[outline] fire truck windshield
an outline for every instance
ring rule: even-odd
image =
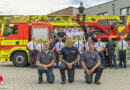
[[[9,25],[6,25],[4,26],[3,37],[6,37],[10,35],[17,34],[18,32],[18,26],[16,25],[12,27],[9,27]]]

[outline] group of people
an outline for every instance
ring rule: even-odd
[[[66,45],[63,41],[63,37],[58,37],[58,40],[55,44],[51,38],[50,41],[45,41],[43,45],[42,40],[43,39],[40,39],[40,43],[36,45],[35,41],[35,37],[31,39],[33,40],[28,43],[28,47],[30,56],[30,67],[32,68],[38,66],[39,82],[38,80],[39,85],[43,81],[42,76],[43,73],[46,73],[47,77],[47,81],[50,83],[53,83],[55,79],[55,77],[53,71],[53,67],[56,61],[56,68],[57,67],[58,67],[60,71],[61,75],[61,80],[62,80],[61,84],[65,84],[66,80],[65,71],[66,69],[68,72],[68,80],[71,84],[74,80],[75,69],[78,65],[80,67],[82,66],[85,72],[85,77],[86,83],[91,84],[93,79],[93,74],[96,73],[95,80],[95,84],[100,84],[100,81],[99,81],[102,74],[103,70],[106,66],[105,59],[105,53],[107,57],[108,55],[109,60],[109,64],[110,68],[114,68],[113,67],[117,70],[118,66],[116,62],[116,49],[117,45],[116,44],[112,39],[110,36],[108,39],[109,40],[106,45],[101,41],[101,38],[97,38],[97,42],[94,42],[91,37],[88,37],[88,40],[85,42],[81,41],[81,37],[79,36],[77,36],[77,41],[73,42],[73,38],[67,38],[66,41]],[[124,39],[124,37],[121,37],[121,39],[118,43],[119,51],[119,58],[120,62],[119,63],[119,67],[122,68],[122,67],[127,68],[126,61],[126,49],[128,48],[128,44]],[[39,52],[36,59],[36,50],[39,51]],[[56,50],[56,60],[55,59],[54,50]],[[32,56],[34,59],[33,63],[32,61]],[[59,62],[60,60],[61,64],[59,66]],[[104,48],[106,48],[106,51],[104,51]],[[124,64],[124,65],[121,64],[125,63]],[[114,61],[114,65],[113,63]]]
[[[82,28],[77,28],[75,24],[73,28],[67,26],[64,28],[56,27],[54,30],[54,36],[57,38],[62,37],[64,39],[70,38],[75,39],[78,37],[76,36],[80,36],[81,40],[82,39],[86,38],[84,36],[84,32]],[[63,39],[63,41],[64,41],[64,40]]]
[[[73,46],[73,40],[70,38],[68,38],[67,41],[67,45],[62,48],[59,53],[59,61],[61,61],[59,68],[61,75],[61,84],[65,84],[66,82],[65,70],[69,71],[68,72],[68,81],[69,83],[73,83],[74,81],[76,63],[80,61],[84,69],[85,73],[85,75],[86,83],[91,84],[93,79],[93,73],[96,73],[95,80],[95,84],[100,84],[100,81],[99,81],[103,71],[103,65],[102,67],[100,57],[96,51],[94,51],[94,44],[93,42],[89,42],[88,44],[89,50],[84,52],[83,53],[81,57],[78,47]],[[46,41],[44,43],[44,50],[38,53],[37,60],[36,62],[38,67],[39,80],[38,83],[41,84],[43,80],[42,78],[42,74],[45,73],[46,73],[47,77],[47,81],[50,83],[54,83],[55,77],[54,73],[53,72],[53,67],[55,59],[55,56],[53,52],[49,50],[49,43],[50,42]]]
[[[83,67],[85,75],[85,79],[86,83],[91,84],[93,81],[93,74],[96,73],[94,83],[99,85],[100,84],[100,79],[102,75],[103,70],[106,66],[106,61],[105,57],[108,56],[109,66],[111,68],[115,67],[113,68],[117,69],[118,67],[118,66],[116,62],[117,45],[116,44],[113,40],[112,42],[112,38],[110,37],[107,39],[109,40],[106,45],[101,40],[101,38],[97,38],[96,42],[94,42],[93,38],[95,38],[95,34],[93,32],[95,31],[94,28],[90,28],[86,26],[85,27],[86,31],[81,28],[77,28],[75,24],[73,28],[71,28],[67,26],[65,28],[59,27],[55,28],[53,35],[55,38],[56,39],[52,38],[48,41],[45,41],[43,45],[42,40],[43,39],[40,39],[40,43],[36,45],[35,41],[35,37],[31,39],[33,40],[28,43],[28,47],[30,56],[30,67],[33,68],[38,67],[38,71],[39,77],[38,83],[41,84],[43,81],[42,74],[45,73],[46,73],[47,77],[47,81],[50,83],[54,83],[55,79],[55,76],[53,72],[53,67],[56,61],[56,67],[60,69],[59,70],[61,75],[61,84],[65,84],[66,83],[66,79],[65,70],[69,71],[68,72],[68,81],[69,83],[73,83],[74,82],[75,72],[75,68],[78,67]],[[119,51],[119,66],[121,69],[122,67],[127,68],[126,61],[126,51],[128,47],[128,43],[125,41],[123,35],[118,43]],[[79,16],[82,15],[83,15],[83,22],[81,23],[84,23],[85,19],[85,7],[84,9],[83,4],[81,1],[80,6],[78,9],[77,20],[78,18],[78,23],[80,23]],[[36,50],[39,52],[36,58]],[[60,60],[61,64],[59,66],[59,62]],[[56,54],[54,54],[54,51],[56,51]],[[32,56],[34,60],[32,61]],[[106,47],[106,51],[105,49]],[[56,55],[56,59],[55,57]],[[124,62],[124,66],[123,64]]]

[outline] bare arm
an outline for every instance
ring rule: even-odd
[[[94,70],[101,65],[101,61],[99,60],[98,60],[96,65],[92,68]]]
[[[60,51],[56,48],[56,53],[57,51],[60,55]]]
[[[90,70],[86,67],[84,61],[81,61],[81,64],[83,68],[88,75],[92,75],[91,74]]]
[[[115,49],[114,55],[116,55],[116,46]]]
[[[83,14],[85,14],[85,10],[84,9]]]
[[[37,67],[38,66],[43,67],[43,63],[42,65],[38,59],[36,62]]]
[[[60,61],[66,64],[68,64],[68,61],[67,63],[64,59],[63,61],[63,55],[60,55],[59,58]]]
[[[104,51],[104,48],[102,48],[102,51]]]
[[[85,65],[84,61],[81,61],[81,64],[83,68],[85,71],[89,71]]]
[[[108,49],[106,47],[106,53],[108,53]]]
[[[77,56],[76,60],[71,63],[73,64],[77,63],[80,59],[80,55],[77,55]]]
[[[54,65],[54,60],[52,60],[50,64],[47,65],[47,67],[50,67]]]
[[[31,51],[33,50],[29,47],[29,43],[27,46],[27,48]]]
[[[97,48],[95,46],[95,50],[98,52],[99,52]]]
[[[53,47],[52,52],[57,48]]]

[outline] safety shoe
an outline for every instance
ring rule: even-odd
[[[42,84],[42,81],[38,81],[38,84]]]
[[[62,80],[61,84],[65,84],[67,82],[63,81]]]
[[[96,81],[95,80],[94,84],[100,85],[101,83],[102,82]]]

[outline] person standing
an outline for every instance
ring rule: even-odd
[[[79,31],[75,32],[75,37],[78,38],[76,37],[80,36],[80,39],[84,39],[84,32],[80,29],[82,28],[78,28],[78,30]]]
[[[49,45],[49,49],[50,51],[54,51],[55,47],[54,49],[55,45],[55,44],[53,40],[51,38],[49,42],[50,44]]]
[[[66,39],[70,38],[74,39],[75,34],[73,33],[71,28],[69,28],[69,32],[66,33]]]
[[[65,33],[69,32],[69,30],[68,26],[65,26],[64,31]]]
[[[93,32],[91,31],[89,27],[85,27],[87,28],[87,32],[85,34],[85,40],[88,41],[88,38],[93,36]]]
[[[54,30],[54,36],[57,37],[57,33],[60,31],[60,27],[56,27]]]
[[[107,55],[109,59],[109,64],[111,69],[113,66],[112,60],[114,62],[114,66],[116,70],[117,69],[116,56],[116,46],[115,42],[113,42],[111,37],[107,38],[109,39],[109,42],[107,42],[106,47],[106,55]]]
[[[32,39],[28,44],[27,46],[29,50],[30,62],[30,66],[31,68],[35,68],[36,66],[36,47],[35,38],[33,36]],[[34,60],[32,63],[32,56]]]
[[[58,42],[59,39],[57,39],[62,37],[62,42],[65,42],[66,41],[65,37],[66,39],[66,33],[65,33],[63,28],[60,28],[60,30],[57,34],[57,38],[56,42]]]
[[[48,82],[52,84],[53,82],[54,84],[55,77],[53,72],[53,68],[55,57],[53,52],[49,50],[49,43],[50,42],[46,41],[44,43],[44,50],[40,51],[38,54],[37,59],[38,73],[39,77],[38,84],[41,84],[43,81],[42,74],[45,73],[46,73],[47,79]]]
[[[85,44],[85,49],[86,51],[89,50],[88,43],[91,42],[92,42],[92,38],[90,37],[89,37],[87,42]]]
[[[120,62],[119,63],[119,67],[122,68],[122,62],[124,62],[124,68],[127,68],[126,63],[126,50],[128,47],[128,43],[125,41],[123,36],[122,35],[121,39],[118,44],[119,50],[119,58]]]
[[[83,22],[81,23],[84,23],[86,14],[85,13],[85,7],[83,7],[83,2],[80,2],[80,8],[79,6],[78,10],[77,19],[79,24],[80,22],[80,15],[84,16],[83,17]]]
[[[36,46],[36,48],[38,51],[39,52],[43,50],[44,49],[42,41],[42,39],[40,39],[40,43]]]
[[[101,38],[98,38],[97,41],[94,46],[96,51],[97,51],[101,59],[101,63],[104,67],[104,69],[106,64],[105,63],[105,59],[104,50],[105,46],[103,42],[102,43]]]
[[[100,83],[101,85],[100,80],[103,70],[103,66],[101,65],[101,61],[100,57],[96,51],[94,51],[94,43],[92,42],[90,42],[88,43],[89,49],[88,51],[84,51],[81,59],[81,63],[85,71],[85,75],[86,83],[91,84],[92,84],[93,80],[93,74],[96,73],[95,79],[94,83],[100,85]]]
[[[60,54],[60,58],[59,58],[61,62],[60,68],[58,69],[60,69],[61,77],[62,81],[61,84],[65,84],[66,82],[65,70],[69,71],[68,72],[68,79],[69,83],[73,83],[74,82],[75,70],[75,63],[77,63],[80,59],[80,53],[78,49],[79,48],[74,47],[73,44],[73,40],[71,39],[67,39],[67,46],[66,46],[63,48],[62,49]]]
[[[56,67],[59,67],[59,58],[60,52],[63,47],[65,47],[64,43],[62,41],[62,37],[59,37],[59,43],[58,41],[55,45],[56,53]]]
[[[75,34],[78,30],[78,29],[75,24],[73,28],[72,27],[72,32]]]
[[[80,53],[80,57],[81,56],[84,50],[84,44],[81,40],[79,35],[78,38],[78,40],[74,42],[74,45],[73,46],[77,47]],[[80,61],[76,63],[76,67],[81,67],[81,62]]]

